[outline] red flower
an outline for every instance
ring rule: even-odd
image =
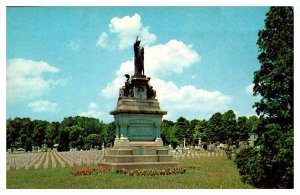
[[[89,169],[88,168],[87,172],[90,176],[91,173],[91,170]]]

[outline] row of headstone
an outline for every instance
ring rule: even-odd
[[[75,164],[79,166],[86,165],[90,166],[91,165],[96,165],[101,162],[104,158],[105,152],[103,149],[102,151],[96,150],[92,150],[88,151],[83,151],[61,152],[52,151],[50,152],[33,153],[13,154],[7,154],[7,158],[6,163],[7,170],[14,169],[18,170],[22,168],[26,170],[30,169],[32,166],[34,169],[43,168],[45,169],[50,168],[57,168],[57,163],[63,168],[67,166],[71,167]]]
[[[60,153],[63,157],[65,159],[68,161],[73,162],[78,166],[87,165],[89,166],[93,164],[93,165],[97,165],[102,160],[101,156],[102,152],[98,150],[91,150],[89,151],[78,151],[66,152],[62,152]]]
[[[55,158],[52,151],[51,153],[50,151],[50,155],[52,168],[56,168],[56,162]]]
[[[46,157],[46,153],[42,153],[42,156],[36,164],[34,164],[34,169],[38,169],[44,161],[45,157]]]
[[[31,167],[38,161],[42,154],[38,153],[24,153],[20,154],[8,154],[6,158],[6,164],[7,170],[10,170],[12,168],[18,170],[24,168],[27,170]]]
[[[35,159],[29,163],[27,164],[29,165],[25,166],[25,170],[27,170],[32,167],[38,162],[41,157],[42,159],[43,154],[42,153],[38,153],[40,154],[37,154]]]
[[[197,158],[212,157],[219,157],[226,156],[225,151],[221,151],[223,150],[213,152],[200,150],[196,150],[190,149],[192,150],[187,149],[189,150],[171,150],[171,154],[173,157],[174,158],[178,160],[181,159],[193,159]]]
[[[59,153],[60,152],[55,152],[53,153],[55,157],[55,160],[56,158],[62,168],[64,168],[66,165],[65,161],[63,159]]]
[[[44,170],[45,169],[48,168],[49,160],[49,153],[46,153],[46,159],[43,165]]]

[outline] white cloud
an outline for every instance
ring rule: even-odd
[[[132,16],[125,16],[121,18],[116,17],[112,18],[110,23],[109,26],[109,31],[110,31],[109,35],[105,32],[101,33],[98,38],[97,45],[103,47],[104,49],[107,45],[107,41],[110,36],[115,37],[112,39],[117,39],[117,42],[116,40],[118,46],[121,50],[126,48],[131,47],[137,35],[139,36],[142,41],[143,39],[143,44],[147,46],[155,42],[156,40],[156,35],[149,32],[149,27],[143,25],[141,21],[141,18],[139,14],[136,13]]]
[[[78,51],[80,47],[80,41],[75,41],[71,40],[70,42],[69,40],[68,47],[68,48],[72,49],[70,50]]]
[[[96,103],[92,102],[91,102],[89,106],[90,109],[97,109],[97,107],[98,107]]]
[[[182,73],[184,69],[189,67],[193,64],[200,61],[200,56],[194,49],[193,51],[192,45],[189,45],[177,40],[171,40],[165,44],[159,44],[151,47],[145,48],[145,56],[146,72],[152,76],[158,76],[157,73],[161,74],[164,73],[173,72],[178,73]]]
[[[59,84],[63,84],[59,80],[47,79],[43,78],[43,74],[48,73],[55,73],[59,72],[59,69],[53,66],[52,66],[45,62],[41,61],[36,61],[19,58],[17,59],[8,60],[7,69],[7,100],[11,101],[12,100],[17,100],[26,98],[30,98],[40,96],[47,92],[51,88],[49,87]]]
[[[253,94],[254,83],[250,84],[246,87],[246,92],[250,94]]]
[[[102,112],[98,112],[94,110],[90,110],[86,112],[82,112],[77,115],[82,116],[94,118],[100,118],[101,117],[106,113]]]
[[[106,32],[102,32],[101,35],[99,35],[97,43],[97,47],[98,46],[105,48],[107,47],[108,43],[108,36]]]
[[[96,103],[92,102],[89,104],[89,108],[88,106],[89,110],[88,111],[79,113],[78,115],[81,116],[96,118],[100,118],[100,117],[104,116],[105,113],[100,111],[99,112],[96,110],[98,107]]]
[[[34,111],[35,112],[54,112],[58,111],[58,104],[53,102],[41,100],[37,100],[39,101],[35,101],[28,104],[28,107]]]
[[[179,74],[183,72],[183,70],[200,61],[200,56],[194,49],[193,51],[192,45],[189,45],[177,40],[171,40],[164,44],[160,44],[145,48],[145,70],[146,74],[150,76],[154,76],[158,77],[159,75],[173,73],[177,73]],[[121,64],[120,69],[116,72],[118,76],[124,76],[124,74],[133,73],[134,71],[134,60],[132,59]]]
[[[203,89],[197,88],[192,85],[185,85],[180,87],[171,81],[167,82],[156,78],[151,79],[151,83],[157,92],[157,97],[161,103],[161,107],[168,110],[169,112],[174,113],[182,112],[182,111],[194,113],[204,112],[208,112],[225,111],[229,109],[229,106],[232,101],[232,96],[225,95],[218,91],[211,91]]]

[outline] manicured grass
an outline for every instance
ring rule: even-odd
[[[205,158],[185,160],[180,162],[180,165],[192,165],[197,164],[201,167],[197,169],[188,169],[186,173],[177,175],[159,176],[127,176],[122,174],[110,173],[103,173],[98,175],[76,176],[71,175],[69,170],[65,168],[47,169],[41,168],[37,170],[13,170],[7,171],[7,188],[10,189],[20,188],[33,189],[39,188],[46,189],[54,188],[55,189],[65,188],[70,189],[80,188],[87,189],[89,188],[94,189],[98,188],[103,189],[115,189],[119,188],[126,189],[173,189],[177,188],[186,189],[220,189],[251,188],[251,186],[242,183],[238,174],[238,172],[233,162],[225,157],[217,157],[213,158]]]

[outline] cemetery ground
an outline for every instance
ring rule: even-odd
[[[6,174],[7,188],[10,189],[79,189],[77,188],[86,189],[244,189],[253,188],[249,185],[242,183],[237,169],[232,160],[227,159],[226,156],[220,156],[216,157],[209,157],[189,159],[179,159],[180,166],[193,165],[200,165],[200,168],[194,169],[187,169],[186,173],[173,175],[161,176],[128,176],[111,172],[96,174],[81,176],[75,176],[70,173],[70,168],[67,166],[63,168],[59,166],[52,168],[50,163],[48,169],[42,166],[37,169],[30,167],[27,171],[23,168],[18,170],[14,169],[7,170]],[[93,165],[88,166],[84,164],[80,165],[74,164],[73,168],[78,169],[84,169],[96,167]]]

